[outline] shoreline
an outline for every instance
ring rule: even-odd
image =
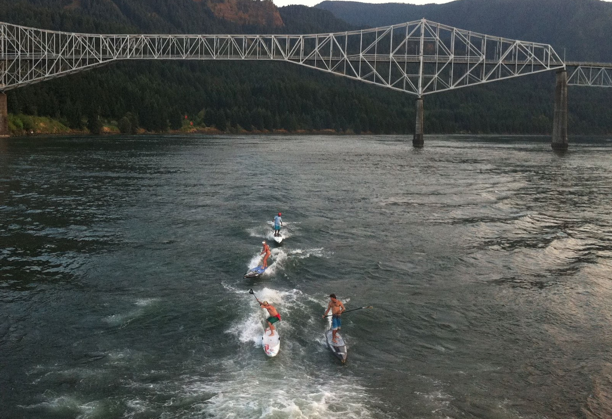
[[[97,134],[92,134],[87,131],[72,130],[65,132],[40,132],[4,135],[0,135],[0,139],[9,139],[13,138],[17,139],[47,137],[69,136],[80,137],[106,137],[123,136],[138,137],[157,136],[161,135],[166,136],[189,136],[193,135],[210,136],[315,136],[378,136],[382,137],[395,136],[403,136],[412,141],[413,133],[404,134],[402,133],[376,134],[371,132],[364,132],[357,134],[353,132],[337,132],[334,130],[327,130],[311,131],[303,130],[291,132],[285,130],[263,131],[248,131],[244,130],[235,132],[221,131],[214,129],[209,130],[196,130],[190,131],[172,130],[160,132],[154,132],[144,131],[133,134],[110,131]],[[427,133],[426,137],[441,136],[466,137],[478,137],[482,138],[491,137],[509,137],[516,138],[527,137],[550,138],[553,134],[542,134],[526,133],[522,134],[512,133]],[[571,138],[610,138],[612,134],[576,134]]]
[[[372,135],[381,136],[404,136],[410,138],[415,134],[411,133],[375,133],[368,131],[357,133],[350,129],[339,132],[333,129],[289,131],[285,129],[265,130],[246,130],[240,127],[222,131],[214,127],[194,127],[185,123],[181,129],[161,131],[147,131],[141,128],[134,133],[122,133],[114,122],[103,124],[100,134],[93,134],[87,129],[72,129],[62,124],[59,120],[47,117],[9,114],[9,135],[0,136],[0,138],[19,138],[49,136],[117,136],[122,135],[131,136],[164,135],[174,136],[185,135],[227,136],[234,135],[256,136],[261,135],[269,135],[273,136],[280,135],[303,136],[307,135],[350,136]],[[443,133],[429,132],[425,136],[447,135],[452,136],[477,136],[481,137],[492,136],[525,137],[551,137],[553,133],[493,133],[471,132]],[[590,137],[610,137],[612,133],[588,133],[574,135],[573,138]],[[18,127],[11,123],[14,117],[26,117],[28,121],[28,126]]]

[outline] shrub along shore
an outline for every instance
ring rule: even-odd
[[[192,121],[185,120],[179,129],[169,129],[162,131],[148,131],[140,127],[134,127],[124,120],[116,121],[110,121],[100,120],[96,122],[95,126],[85,127],[91,125],[84,122],[82,130],[71,128],[60,120],[47,117],[35,116],[21,114],[17,115],[8,114],[10,135],[14,137],[37,135],[115,135],[123,134],[130,135],[163,134],[207,134],[211,135],[234,134],[251,134],[255,135],[268,134],[305,134],[334,135],[338,134],[355,135],[352,130],[338,131],[332,129],[310,130],[299,129],[291,132],[284,129],[262,130],[255,129],[247,130],[239,126],[235,127],[228,127],[223,131],[213,126],[199,125],[192,125]],[[372,134],[367,131],[362,134]]]

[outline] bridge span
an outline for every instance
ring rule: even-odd
[[[612,87],[612,64],[564,62],[550,45],[516,40],[473,32],[422,19],[401,24],[347,32],[300,35],[217,35],[87,34],[43,30],[0,22],[0,134],[8,134],[6,91],[120,61],[133,60],[283,61],[394,90],[415,95],[417,114],[413,143],[416,148],[424,145],[423,119],[423,98],[431,94],[548,71],[557,71],[557,78],[552,147],[561,150],[567,149],[567,86]]]

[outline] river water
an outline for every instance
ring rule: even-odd
[[[401,137],[265,137],[149,137],[0,139],[0,417],[7,418],[607,418],[612,416],[612,141],[603,139],[575,143],[564,157],[554,154],[544,139],[489,137],[427,137],[425,150],[416,150]],[[326,349],[323,334],[330,324],[321,318],[332,291],[350,308],[371,305],[375,308],[344,314],[342,331],[349,348],[349,361],[343,366]],[[280,309],[282,346],[277,358],[267,358],[259,345],[265,317],[248,288]],[[282,210],[287,238],[281,247],[273,247],[271,270],[261,279],[243,280],[247,268],[256,265],[262,239],[270,239],[272,217]]]

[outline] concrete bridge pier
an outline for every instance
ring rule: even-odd
[[[8,111],[7,98],[6,93],[0,92],[0,137],[4,137],[9,136],[8,121]]]
[[[558,151],[566,151],[568,148],[567,126],[568,122],[568,83],[567,72],[565,69],[557,72],[556,77],[556,86],[554,111],[553,132],[551,145],[553,150]]]
[[[415,130],[413,140],[413,147],[418,148],[424,148],[424,130],[423,126],[424,116],[423,97],[419,97],[416,101],[416,119]]]

